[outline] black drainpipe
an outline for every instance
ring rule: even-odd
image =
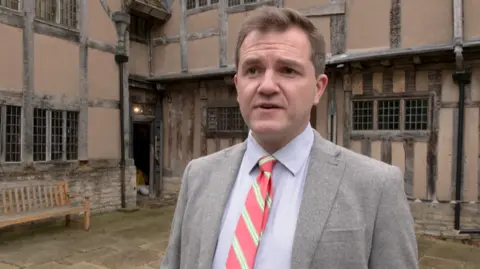
[[[121,193],[121,208],[126,208],[125,179],[125,146],[124,142],[125,138],[124,129],[124,115],[125,111],[124,96],[123,98],[124,92],[123,73],[124,65],[128,60],[128,56],[119,54],[115,55],[115,60],[119,67],[119,80],[120,102],[120,147],[121,151],[120,168]]]
[[[465,122],[464,118],[465,102],[465,86],[471,83],[471,72],[463,70],[464,71],[458,71],[453,74],[453,80],[458,84],[459,88],[459,99],[458,106],[459,110],[458,117],[457,141],[456,174],[455,211],[455,221],[454,225],[456,230],[461,234],[476,234],[480,233],[480,229],[461,229],[460,226],[461,202],[462,187],[463,165],[464,136],[464,128]]]

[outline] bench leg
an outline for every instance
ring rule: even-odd
[[[90,226],[90,217],[89,202],[87,198],[84,202],[84,230],[87,231],[89,230]]]
[[[65,219],[66,223],[67,228],[69,225],[70,227],[71,220],[71,216],[70,215],[66,215]]]

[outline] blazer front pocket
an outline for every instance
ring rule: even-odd
[[[363,240],[363,239],[365,235],[365,229],[363,228],[356,228],[354,229],[325,229],[322,234],[320,241],[321,243],[326,242],[343,242],[356,241]]]

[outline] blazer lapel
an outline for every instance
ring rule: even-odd
[[[343,176],[345,165],[344,161],[339,159],[339,151],[333,143],[325,140],[315,131],[315,140],[311,152],[309,165],[301,204],[296,228],[292,253],[291,268],[299,269],[308,268],[311,263],[312,258],[322,233],[336,194]]]
[[[199,254],[199,268],[211,269],[216,247],[222,219],[226,205],[238,173],[246,148],[246,143],[244,142],[228,151],[216,161],[209,179],[205,182],[208,184],[205,191],[205,200],[202,204],[203,209],[202,233]]]

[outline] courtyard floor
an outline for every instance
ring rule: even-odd
[[[37,227],[25,232],[25,228],[12,228],[0,230],[0,269],[16,269],[20,268],[35,269],[148,269],[159,269],[161,258],[167,244],[170,224],[174,208],[171,206],[162,208],[143,208],[138,211],[130,213],[115,212],[106,214],[92,216],[92,224],[90,232],[83,232],[81,223],[72,223],[72,227],[64,227],[63,223],[59,221],[53,225]],[[421,269],[480,269],[480,248],[419,237],[419,252]]]

